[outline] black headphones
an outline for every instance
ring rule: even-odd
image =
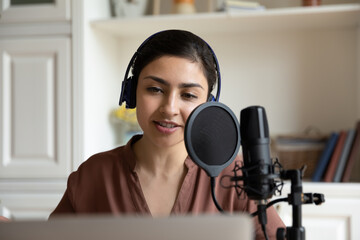
[[[142,49],[146,43],[160,32],[159,32],[152,35],[145,40],[139,47],[132,57],[127,67],[122,85],[120,97],[119,101],[119,105],[122,105],[123,102],[126,102],[126,108],[135,108],[136,106],[136,91],[137,79],[134,79],[134,76],[128,76],[131,69],[137,57],[141,52]],[[220,70],[217,58],[214,52],[210,46],[203,40],[206,44],[211,52],[215,63],[216,64],[217,82],[217,90],[216,97],[214,97],[211,93],[208,102],[210,101],[214,101],[218,102],[219,101],[221,85],[221,79]]]

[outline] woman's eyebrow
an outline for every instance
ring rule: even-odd
[[[161,78],[154,76],[151,75],[147,76],[143,79],[150,79],[164,85],[169,86],[170,84],[168,82]]]
[[[147,76],[143,79],[150,79],[164,85],[169,86],[170,84],[170,83],[163,79],[155,76],[150,75],[148,76]],[[180,85],[179,83],[179,88],[187,88],[198,87],[202,89],[204,89],[200,84],[196,83],[181,83]]]
[[[183,88],[187,88],[198,87],[204,89],[200,84],[196,83],[183,83],[178,85],[180,86],[178,87]]]

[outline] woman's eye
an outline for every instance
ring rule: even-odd
[[[157,87],[148,87],[147,90],[148,92],[155,93],[161,93],[162,91],[162,89]]]
[[[195,95],[190,93],[186,93],[182,94],[183,97],[189,99],[195,99],[199,98]]]

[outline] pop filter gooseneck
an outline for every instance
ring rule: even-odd
[[[235,115],[230,108],[223,104],[218,102],[206,102],[193,110],[188,119],[185,128],[185,134],[184,138],[187,151],[192,160],[200,167],[205,170],[208,175],[211,179],[212,191],[212,196],[215,204],[219,211],[222,211],[216,200],[214,192],[215,179],[221,172],[225,168],[233,161],[239,152],[240,144],[240,134],[239,123]]]

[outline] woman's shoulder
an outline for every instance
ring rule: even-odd
[[[72,190],[81,188],[85,188],[90,185],[97,186],[101,186],[115,175],[120,176],[126,169],[124,162],[125,157],[124,156],[124,147],[122,146],[111,150],[98,153],[95,154],[90,157],[79,166],[78,169],[70,174],[68,180],[68,187],[71,186]]]
[[[128,155],[131,155],[127,151],[125,146],[121,146],[107,151],[97,153],[91,156],[85,161],[80,165],[76,171],[72,173],[72,175],[85,176],[83,175],[99,176],[97,175],[107,174],[114,169],[118,169],[116,170],[120,172],[124,165],[128,161],[130,161]]]
[[[114,161],[118,161],[120,160],[122,155],[123,155],[124,149],[126,147],[122,146],[110,150],[97,153],[89,157],[86,161],[81,164],[81,167],[88,166],[97,166],[101,165],[108,164]]]
[[[108,160],[112,160],[117,159],[122,156],[125,150],[125,146],[120,146],[115,148],[114,148],[110,150],[105,151],[94,154],[93,155],[89,157],[87,161],[97,161],[101,159],[102,160],[104,159]]]
[[[105,170],[110,168],[114,169],[115,166],[117,169],[122,168],[127,165],[130,169],[134,167],[135,157],[132,147],[132,143],[136,141],[140,136],[134,136],[126,145],[120,146],[110,150],[97,153],[91,156],[79,166],[78,171],[90,171],[88,170],[99,172],[100,168]]]

